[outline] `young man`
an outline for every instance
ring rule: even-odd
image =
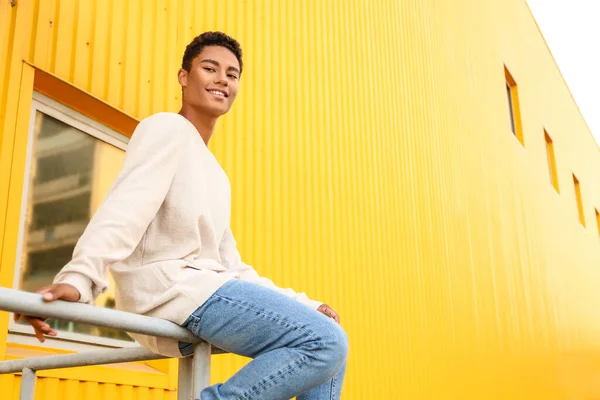
[[[107,288],[107,275],[109,267],[116,284],[116,300],[118,309],[170,320],[185,327],[202,339],[226,351],[253,358],[251,362],[224,383],[212,386],[202,391],[202,399],[235,399],[286,400],[296,396],[301,400],[339,399],[344,376],[348,342],[337,315],[329,306],[309,299],[305,294],[279,288],[270,280],[259,276],[252,267],[242,262],[230,227],[230,186],[227,176],[207,147],[218,118],[229,111],[236,97],[242,69],[242,51],[237,41],[220,32],[207,32],[197,37],[187,46],[178,78],[182,89],[182,107],[179,113],[159,113],[142,120],[131,137],[123,167],[107,196],[76,245],[72,259],[56,276],[53,285],[40,290],[45,301],[61,300],[91,302]],[[192,353],[192,346],[167,339],[131,334],[144,346],[166,356],[179,357]],[[26,317],[41,342],[45,335],[56,336],[57,332],[41,319]]]

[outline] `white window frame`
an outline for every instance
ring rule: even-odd
[[[97,139],[123,150],[126,150],[129,138],[38,92],[34,92],[30,116],[26,161],[18,237],[16,260],[14,272],[13,288],[19,289],[19,282],[26,226],[27,201],[29,197],[31,168],[33,153],[34,129],[37,111],[43,113],[75,128]],[[46,343],[53,348],[78,351],[86,350],[90,348],[105,347],[117,348],[139,346],[136,342],[94,336],[86,334],[72,332],[58,331],[58,337],[47,337]],[[10,319],[9,326],[9,342],[22,344],[39,345],[39,341],[34,336],[33,329],[29,326],[17,323]]]

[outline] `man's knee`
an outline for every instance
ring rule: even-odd
[[[348,337],[346,333],[340,325],[336,325],[336,333],[334,338],[335,344],[333,351],[335,360],[341,365],[346,361],[348,353],[349,348]]]
[[[319,334],[321,349],[316,356],[323,364],[328,374],[333,375],[343,366],[347,358],[349,347],[347,335],[340,325],[334,323],[326,325]]]

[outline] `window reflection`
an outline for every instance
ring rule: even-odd
[[[31,164],[24,237],[21,257],[19,289],[30,291],[34,291],[45,285],[50,284],[58,271],[71,259],[74,247],[96,209],[100,205],[123,163],[124,151],[94,137],[59,120],[37,111],[34,123],[33,152]],[[65,321],[48,320],[53,327],[60,330],[131,341],[130,337],[121,331]],[[111,278],[110,288],[97,299],[96,305],[104,307],[114,308],[114,285]]]

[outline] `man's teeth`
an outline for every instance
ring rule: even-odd
[[[225,94],[221,92],[217,91],[211,91],[213,90],[209,91],[210,93],[224,97],[225,97]]]

